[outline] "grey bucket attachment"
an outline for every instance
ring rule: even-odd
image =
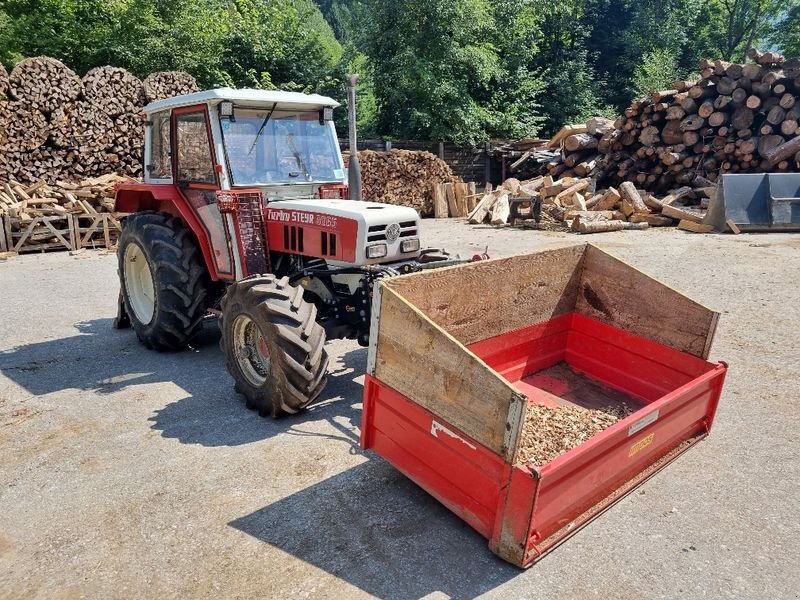
[[[713,224],[717,230],[723,231],[727,229],[726,223],[729,219],[742,231],[800,231],[800,174],[790,173],[778,174],[737,174],[723,175],[715,197],[711,204],[706,222]]]

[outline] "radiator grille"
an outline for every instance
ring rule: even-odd
[[[263,209],[263,197],[260,191],[219,191],[217,195],[218,204],[221,211],[232,213],[236,223],[239,241],[243,254],[241,258],[244,272],[244,276],[269,273],[270,269],[267,244],[265,236],[265,227]]]

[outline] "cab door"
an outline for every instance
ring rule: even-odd
[[[216,192],[220,189],[219,174],[216,168],[217,163],[210,128],[210,123],[206,105],[175,109],[172,115],[173,149],[173,165],[174,179],[181,194],[196,213],[208,234],[215,263],[216,274],[219,279],[234,279],[234,266],[231,249],[224,222],[217,205]]]

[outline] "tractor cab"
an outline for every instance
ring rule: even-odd
[[[329,97],[280,91],[238,90],[222,88],[155,102],[146,107],[147,121],[145,141],[145,182],[151,184],[175,183],[189,187],[216,185],[222,190],[259,188],[264,190],[270,199],[285,197],[346,197],[346,175],[333,122],[333,110],[340,105]]]

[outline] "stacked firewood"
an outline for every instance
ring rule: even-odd
[[[363,197],[368,200],[406,206],[416,209],[423,216],[432,216],[434,212],[434,191],[439,183],[459,183],[460,179],[454,176],[449,166],[432,153],[403,150],[392,150],[388,152],[360,151],[358,155],[362,171]]]
[[[591,177],[604,186],[617,186],[626,180],[644,189],[663,194],[674,188],[693,184],[697,176],[714,183],[723,173],[797,171],[800,160],[800,102],[796,102],[800,89],[800,60],[785,60],[781,55],[750,50],[749,55],[753,63],[739,64],[722,61],[703,61],[701,65],[702,77],[695,81],[676,81],[670,90],[653,92],[650,98],[635,101],[616,122],[596,118],[584,125],[566,127],[551,141],[551,147],[562,147],[562,156],[549,162],[545,168],[552,177]]]
[[[32,185],[27,185],[13,180],[0,184],[0,216],[8,216],[26,223],[36,217],[49,216],[59,216],[69,214],[84,214],[91,215],[106,212],[113,213],[115,189],[121,183],[129,181],[126,177],[115,174],[109,174],[95,178],[90,178],[75,182],[59,181],[51,185],[42,180]]]
[[[638,230],[656,227],[675,226],[691,232],[710,232],[712,227],[704,223],[709,202],[717,188],[711,181],[695,178],[696,185],[705,183],[704,187],[683,186],[661,196],[639,189],[631,182],[623,182],[619,187],[597,188],[597,180],[588,177],[582,178],[564,177],[556,181],[549,175],[522,182],[516,179],[507,179],[497,191],[488,188],[468,216],[468,222],[472,224],[490,223],[496,226],[511,225],[537,229],[567,229],[581,233],[595,233],[624,230]]]
[[[149,88],[126,70],[114,67],[99,67],[91,70],[82,79],[61,62],[47,57],[37,57],[20,61],[7,78],[4,70],[0,70],[0,181],[16,180],[26,184],[43,181],[54,185],[57,181],[88,178],[113,173],[136,177],[141,175],[143,136],[142,108],[146,104],[146,89],[159,99],[196,91],[197,85],[191,75],[173,72],[154,74],[147,78]],[[8,88],[8,101],[2,101],[4,87]]]
[[[95,178],[91,178],[75,182],[59,181],[51,185],[43,180],[31,185],[12,180],[0,184],[0,221],[5,225],[0,231],[9,250],[16,252],[43,250],[52,248],[73,250],[88,245],[108,246],[111,241],[108,229],[111,224],[111,238],[115,239],[119,228],[118,215],[113,214],[115,189],[119,184],[130,180],[114,173]],[[95,239],[100,233],[100,240]]]
[[[197,92],[199,89],[195,80],[192,76],[187,73],[176,71],[153,73],[144,80],[144,91],[148,103],[176,96]]]

